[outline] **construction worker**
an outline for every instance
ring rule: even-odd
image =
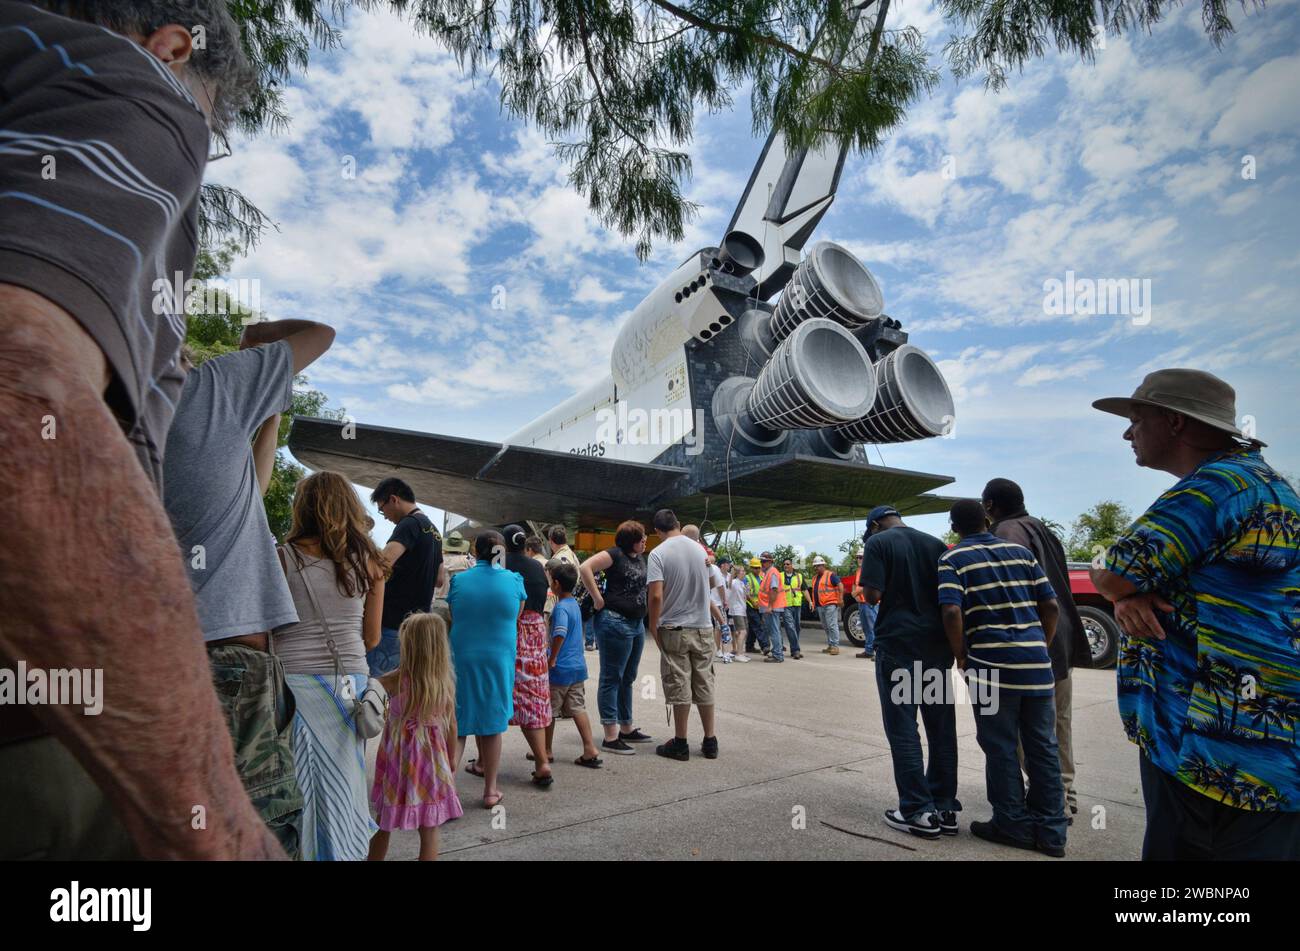
[[[758,607],[759,603],[759,593],[761,582],[759,572],[762,564],[756,556],[747,561],[747,571],[744,579],[746,587],[747,636],[745,648],[746,653],[754,653],[760,646],[764,656],[769,652],[767,634],[762,622]]]
[[[801,627],[803,576],[790,558],[784,560],[783,580],[787,591],[787,605],[782,616],[782,620],[786,634],[789,640],[792,659],[802,659],[799,636]]]
[[[823,653],[838,655],[840,638],[840,614],[842,602],[842,586],[840,577],[829,569],[823,557],[817,555],[811,563],[815,573],[808,592],[812,604],[820,617],[826,634],[828,646],[823,649]]]
[[[782,621],[787,605],[787,595],[786,588],[781,572],[775,567],[773,555],[769,552],[765,551],[760,554],[760,573],[759,608],[764,628],[767,632],[769,643],[765,663],[780,663],[784,661],[783,652]]]

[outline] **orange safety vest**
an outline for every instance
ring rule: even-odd
[[[786,590],[783,578],[780,571],[773,565],[768,571],[763,574],[759,595],[759,608],[769,607],[773,610],[784,609],[786,605]],[[772,580],[775,575],[779,584],[774,602],[772,592]]]
[[[814,603],[818,606],[840,605],[842,601],[842,587],[830,583],[833,576],[830,570],[814,576],[812,584],[814,595]]]

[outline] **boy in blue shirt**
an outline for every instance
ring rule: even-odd
[[[549,661],[552,722],[546,729],[546,748],[548,758],[553,759],[552,744],[556,720],[562,717],[571,717],[576,725],[583,744],[583,752],[574,764],[599,769],[603,764],[594,745],[590,722],[585,710],[585,683],[588,673],[585,661],[581,609],[572,594],[578,579],[577,569],[567,562],[553,558],[546,566],[556,600],[550,621],[551,644]]]

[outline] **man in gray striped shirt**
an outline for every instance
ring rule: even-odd
[[[0,496],[7,534],[0,551],[0,652],[5,667],[102,670],[106,696],[100,716],[60,705],[0,706],[0,857],[110,857],[239,858],[283,855],[254,812],[234,767],[232,747],[212,686],[193,600],[159,494],[165,438],[183,378],[176,361],[185,326],[183,303],[157,290],[191,271],[197,246],[197,204],[212,126],[219,130],[238,107],[250,74],[235,25],[218,0],[123,0],[111,4],[49,0],[37,6],[0,0]],[[203,26],[202,45],[190,32]]]

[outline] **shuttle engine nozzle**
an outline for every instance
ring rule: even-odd
[[[714,268],[741,278],[761,266],[766,258],[761,242],[745,232],[733,230],[727,233],[723,238],[717,254],[711,263]]]
[[[805,320],[782,342],[755,381],[747,377],[731,377],[718,386],[713,399],[714,418],[721,432],[730,439],[733,432],[754,446],[769,447],[780,444],[786,431],[841,425],[864,415],[873,404],[876,388],[875,373],[865,349],[846,329],[828,319]]]
[[[875,279],[863,264],[844,247],[829,241],[818,241],[799,265],[777,304],[770,323],[772,337],[778,342],[790,336],[801,323],[816,318],[829,319],[849,330],[854,330],[881,316],[884,306],[882,293]]]
[[[875,365],[878,386],[874,403],[869,412],[851,422],[833,426],[833,433],[854,443],[888,443],[909,441],[944,435],[950,432],[954,419],[954,402],[947,384],[935,362],[920,349],[909,344],[893,350]]]

